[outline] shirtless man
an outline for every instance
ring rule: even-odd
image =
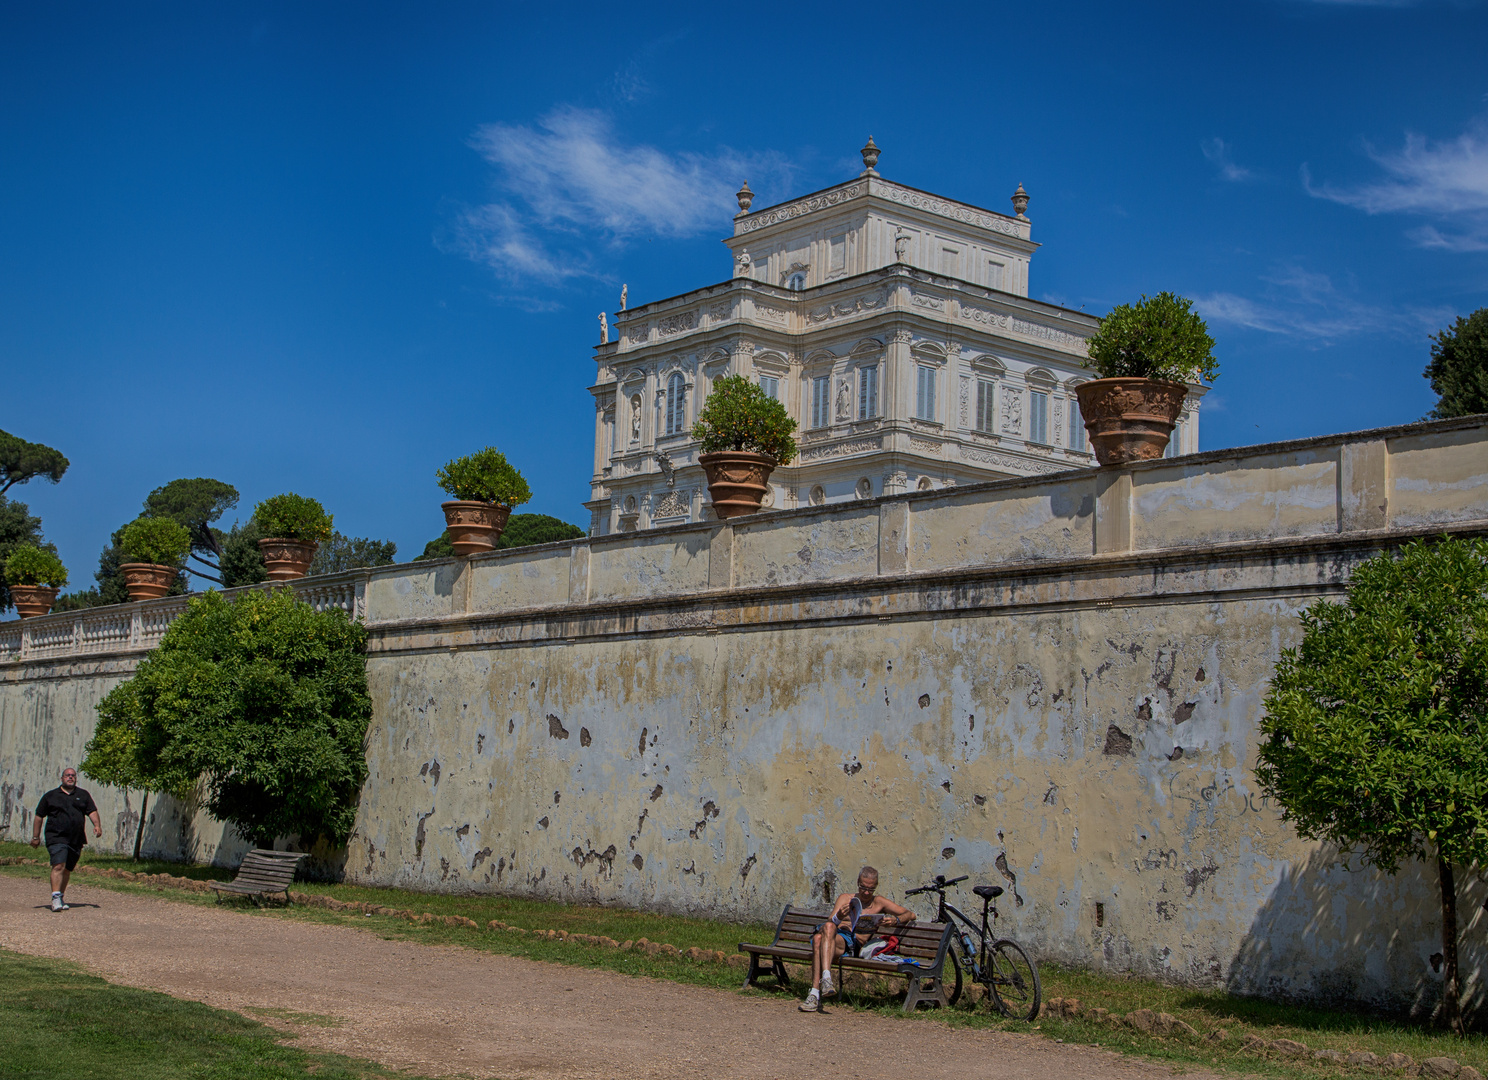
[[[898,925],[915,921],[914,913],[876,894],[879,875],[874,867],[864,866],[858,876],[856,894],[845,893],[838,897],[828,921],[819,926],[812,940],[812,987],[806,999],[799,1007],[802,1012],[819,1011],[821,998],[834,995],[836,991],[832,981],[831,968],[837,957],[847,953],[855,956],[859,945],[856,933],[858,921],[865,916],[879,916],[878,925]]]

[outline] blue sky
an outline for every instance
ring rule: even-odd
[[[244,518],[256,500],[288,489],[322,499],[344,533],[394,539],[407,559],[442,528],[434,469],[452,456],[495,443],[525,472],[536,495],[527,508],[586,525],[597,311],[615,309],[623,282],[634,305],[727,278],[733,190],[747,177],[759,207],[854,176],[866,135],[876,138],[887,178],[1002,211],[1020,181],[1033,197],[1032,296],[1097,313],[1162,288],[1193,296],[1209,319],[1222,369],[1202,420],[1205,449],[1412,421],[1430,410],[1427,334],[1488,302],[1488,8],[1482,3],[1257,2],[1221,4],[730,5],[4,4],[0,16],[0,428],[61,448],[73,462],[63,483],[12,489],[43,518],[78,587],[90,586],[100,548],[152,488],[178,476],[215,476],[240,488]]]

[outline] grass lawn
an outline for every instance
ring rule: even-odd
[[[1096,1045],[1175,1066],[1283,1078],[1376,1075],[1376,1071],[1241,1049],[1246,1035],[1300,1041],[1313,1050],[1370,1051],[1382,1057],[1399,1051],[1419,1062],[1429,1057],[1448,1056],[1488,1074],[1488,1038],[1478,1033],[1463,1039],[1393,1016],[1283,1004],[1045,963],[1040,968],[1044,999],[1078,997],[1086,1010],[1100,1007],[1121,1015],[1141,1008],[1170,1013],[1205,1034],[1222,1028],[1228,1036],[1221,1042],[1144,1035],[1130,1028],[1044,1014],[1033,1025],[994,1017],[985,1003],[973,1006],[966,997],[955,1010],[922,1010],[910,1021],[1039,1033],[1069,1043]],[[629,940],[645,938],[687,949],[692,946],[733,954],[739,941],[771,941],[773,925],[739,925],[593,906],[577,906],[485,895],[430,894],[404,890],[307,883],[295,888],[348,901],[368,901],[380,906],[472,918],[483,928],[491,918],[528,929],[552,929]],[[392,917],[355,915],[299,906],[260,909],[260,916],[344,924],[352,921],[386,938],[459,945],[489,952],[735,990],[743,973],[726,966],[487,930],[412,923]],[[229,878],[230,871],[162,862],[134,863],[123,856],[86,854],[84,860],[95,865],[198,878]],[[81,883],[126,891],[140,891],[186,903],[214,903],[210,896],[98,877],[83,877]],[[851,994],[849,1005],[900,1017],[901,992]],[[45,867],[5,867],[0,872],[34,877],[44,891]],[[32,848],[0,842],[0,855],[36,856]]]
[[[86,973],[73,964],[0,950],[0,1074],[8,1080],[49,1080],[60,1075],[102,1080],[296,1080],[366,1080],[411,1076],[338,1055],[299,1050],[284,1042],[288,1037],[259,1022],[235,1013],[153,992],[114,985]],[[292,1013],[281,1018],[290,1022],[312,1022]]]

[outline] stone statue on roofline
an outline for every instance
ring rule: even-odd
[[[622,288],[620,302],[620,310],[623,311],[627,310],[628,292],[628,284],[622,284]]]
[[[607,344],[609,340],[609,330],[606,315],[603,311],[598,314],[598,321],[600,326],[601,344]]]

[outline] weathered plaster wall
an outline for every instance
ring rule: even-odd
[[[940,491],[453,560],[360,572],[354,587],[370,633],[371,773],[343,870],[349,880],[613,902],[726,917],[771,918],[782,903],[834,892],[870,861],[894,894],[940,871],[1006,884],[1005,926],[1044,957],[1295,996],[1428,1001],[1436,994],[1437,906],[1433,877],[1407,869],[1395,878],[1338,867],[1331,853],[1298,841],[1256,790],[1252,774],[1261,701],[1277,655],[1297,638],[1297,610],[1341,591],[1355,562],[1418,534],[1488,531],[1488,425],[1472,421],[1423,425],[987,486]],[[93,704],[139,653],[123,650],[89,659],[86,630],[49,617],[10,650],[0,630],[0,779],[36,791],[91,730]],[[1465,966],[1478,979],[1483,885],[1466,884]],[[184,853],[221,855],[222,831],[196,818],[183,833]],[[302,587],[315,596],[354,588],[347,577]]]

